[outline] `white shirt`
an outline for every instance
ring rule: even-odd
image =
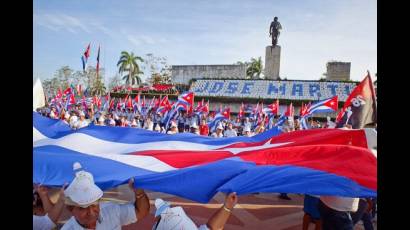
[[[178,133],[177,129],[176,131],[169,130],[168,132],[167,130],[167,134],[177,134]]]
[[[191,116],[190,126],[193,126],[194,124],[198,125],[198,120],[197,116],[193,116],[192,118]]]
[[[153,122],[152,121],[150,122],[145,122],[144,125],[144,129],[150,130],[153,131]]]
[[[77,128],[82,128],[87,126],[90,124],[85,120],[81,121],[80,119],[77,123]]]
[[[56,119],[56,116],[54,112],[52,110],[50,113],[50,118],[55,119]]]
[[[213,137],[218,138],[222,138],[223,137],[223,133],[221,132],[219,135],[215,132],[210,135]]]
[[[344,212],[342,211],[356,212],[358,208],[359,198],[340,197],[334,196],[320,196],[320,200],[329,207],[335,210]]]
[[[245,122],[244,125],[244,130],[247,126],[248,127],[251,129],[252,127],[252,123],[250,122]]]
[[[51,220],[48,216],[48,214],[44,215],[46,216],[41,216],[33,215],[33,230],[50,230],[56,226]]]
[[[132,204],[117,204],[110,202],[100,202],[100,212],[99,221],[97,221],[96,230],[121,230],[121,226],[122,226],[137,222],[137,219],[135,211],[135,206]],[[60,230],[86,230],[82,226],[81,227],[75,219],[75,217],[71,217],[64,225]]]
[[[226,131],[225,129],[224,136],[227,137],[235,137],[237,136],[237,132],[233,129],[229,130],[231,129],[227,129]]]

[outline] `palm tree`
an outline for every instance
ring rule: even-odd
[[[91,89],[91,94],[94,95],[98,95],[100,96],[105,94],[106,90],[106,88],[104,84],[100,79],[96,79],[96,82],[95,83]]]
[[[248,67],[246,71],[247,77],[250,78],[259,78],[261,73],[262,73],[263,66],[262,62],[261,57],[257,58],[259,59],[251,58],[251,62],[250,62]]]
[[[119,73],[121,74],[125,72],[128,72],[128,74],[124,76],[123,77],[122,79],[126,81],[126,83],[128,86],[136,84],[140,85],[142,82],[141,77],[140,79],[139,74],[143,74],[137,62],[138,60],[142,62],[144,61],[141,57],[137,56],[136,57],[132,51],[130,55],[129,53],[125,51],[122,51],[121,54],[120,58],[117,64],[119,68]]]

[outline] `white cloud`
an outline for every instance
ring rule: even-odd
[[[76,17],[70,15],[64,14],[33,14],[33,21],[34,25],[38,25],[39,26],[44,27],[53,31],[67,31],[74,34],[83,33],[88,33],[90,34],[96,32],[101,32],[114,38],[115,32],[105,26],[100,22],[95,19]]]
[[[120,29],[121,33],[125,36],[129,42],[135,46],[148,45],[155,45],[159,43],[165,43],[167,40],[163,38],[158,38],[158,39],[148,35],[137,35],[128,33],[127,30],[123,29]]]

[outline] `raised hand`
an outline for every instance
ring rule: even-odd
[[[228,194],[225,199],[225,207],[229,209],[233,209],[235,205],[236,205],[238,201],[238,197],[236,193],[237,192],[233,192],[229,194]]]

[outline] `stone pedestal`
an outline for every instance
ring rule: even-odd
[[[280,61],[280,57],[281,47],[276,45],[273,49],[271,45],[266,47],[265,60],[265,79],[277,80],[279,77]]]

